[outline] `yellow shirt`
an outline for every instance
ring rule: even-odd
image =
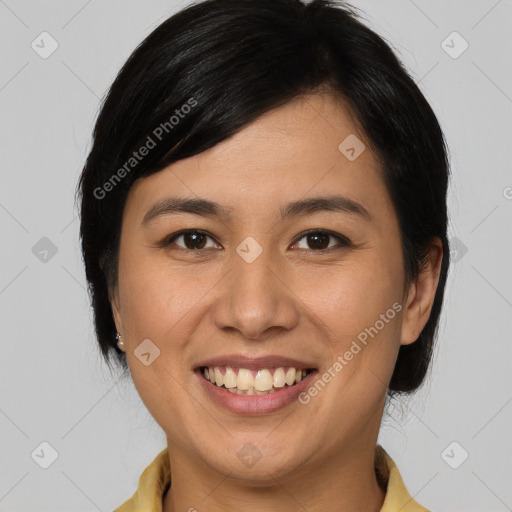
[[[167,448],[160,452],[150,465],[145,469],[140,478],[138,488],[134,495],[113,512],[162,512],[162,505],[163,497],[169,486],[171,480],[170,463]],[[430,512],[425,508],[418,504],[408,493],[397,467],[391,458],[381,446],[376,445],[376,472],[379,483],[386,491],[385,499],[380,512]]]

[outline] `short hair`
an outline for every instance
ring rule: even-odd
[[[401,235],[405,282],[410,283],[418,274],[426,260],[432,238],[439,237],[444,247],[440,277],[429,319],[415,343],[400,346],[388,391],[391,396],[416,390],[423,382],[431,361],[449,265],[446,198],[449,168],[445,139],[434,112],[416,84],[387,43],[363,23],[354,7],[339,0],[314,0],[308,3],[298,0],[206,0],[188,6],[163,22],[135,49],[119,72],[102,103],[93,132],[93,142],[77,187],[81,212],[80,234],[87,282],[94,312],[95,330],[101,352],[110,367],[112,359],[127,368],[126,355],[116,346],[116,330],[109,298],[118,281],[118,258],[123,211],[128,192],[136,179],[156,173],[174,162],[200,153],[227,139],[266,112],[284,105],[297,97],[320,90],[328,91],[345,102],[381,164],[383,177],[397,216]],[[135,160],[132,154],[148,142],[148,137],[158,144],[143,158]]]

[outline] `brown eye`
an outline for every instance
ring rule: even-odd
[[[295,247],[313,252],[317,252],[328,251],[332,249],[351,247],[352,245],[351,241],[342,235],[320,230],[313,230],[303,234],[299,240],[293,245]],[[174,244],[183,250],[198,251],[215,248],[219,248],[210,235],[205,232],[198,230],[185,230],[166,238],[160,245],[166,247]]]
[[[305,244],[301,247],[297,248],[313,251],[322,251],[331,249],[334,247],[346,247],[351,245],[351,243],[346,237],[325,231],[320,231],[310,231],[304,234],[299,240],[296,245],[299,246],[302,240],[305,240]],[[331,244],[332,240],[337,241],[337,243]]]
[[[201,231],[193,230],[188,230],[174,235],[168,239],[165,245],[169,245],[173,243],[184,249],[191,250],[201,250],[209,248],[214,248],[215,244],[207,246],[208,240],[212,238],[205,233]],[[178,240],[183,240],[179,243],[177,243]]]

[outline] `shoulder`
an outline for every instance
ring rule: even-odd
[[[380,512],[431,512],[421,505],[412,498],[406,488],[398,468],[393,460],[381,445],[377,445],[375,459],[375,468],[378,480],[386,490],[386,494],[384,502]]]
[[[150,510],[153,512],[161,512],[163,497],[167,489],[170,485],[171,479],[170,463],[168,449],[165,447],[145,469],[139,479],[139,484],[137,490],[132,497],[127,500],[119,507],[114,510],[114,512],[138,512],[142,510]]]

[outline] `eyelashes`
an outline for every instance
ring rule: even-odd
[[[180,247],[180,249],[194,251],[200,251],[205,249],[209,249],[212,247],[204,247],[204,244],[200,243],[206,238],[213,240],[212,236],[206,232],[201,230],[184,230],[167,237],[163,242],[163,246],[168,247],[180,238],[186,239],[186,237],[190,237],[188,241],[193,240],[193,245],[196,246],[191,248],[187,247]]]
[[[303,233],[298,237],[297,242],[294,242],[294,246],[303,240],[306,240],[306,245],[311,239],[315,240],[313,245],[317,248],[315,249],[306,248],[305,250],[316,252],[322,252],[342,248],[352,247],[353,245],[351,241],[346,236],[331,232],[331,231],[315,229],[316,230],[310,230]],[[333,239],[337,241],[337,244],[333,246],[328,245],[327,247],[318,247],[323,245],[322,242],[326,240]],[[320,244],[317,243],[320,239]]]
[[[354,247],[353,243],[344,235],[326,230],[318,229],[314,229],[301,233],[291,245],[295,247],[305,240],[306,248],[302,247],[298,250],[312,252],[324,253]],[[181,252],[193,252],[198,253],[218,248],[219,247],[212,235],[205,231],[197,229],[187,229],[175,233],[164,238],[157,246],[171,250],[175,250],[171,246],[177,245],[177,250]],[[181,238],[183,245],[176,244]],[[336,241],[335,245],[331,245],[332,240]]]

